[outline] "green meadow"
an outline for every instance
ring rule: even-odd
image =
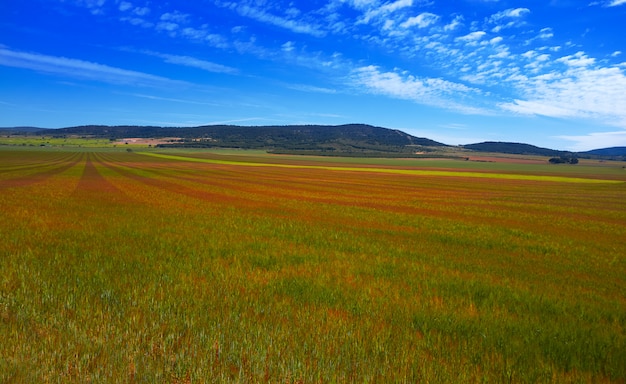
[[[75,147],[95,148],[112,147],[116,146],[118,144],[108,139],[102,138],[69,137],[40,136],[8,135],[6,136],[0,136],[0,146],[42,147],[66,147],[70,148]]]
[[[474,162],[454,160],[349,159],[267,155],[250,151],[189,151],[140,148],[23,148],[12,146],[0,150],[0,383],[42,382],[303,383],[421,383],[480,382],[535,383],[626,382],[626,173],[623,162],[583,163],[573,166]]]

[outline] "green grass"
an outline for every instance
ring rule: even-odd
[[[471,177],[460,171],[456,174],[387,172],[405,169],[315,161],[311,158],[290,160],[257,153],[153,152],[176,156],[147,156],[122,150],[54,151],[48,149],[0,151],[0,341],[0,382],[580,382],[624,382],[626,378],[626,213],[624,184]],[[190,156],[222,162],[187,161]]]
[[[72,147],[95,148],[101,148],[112,147],[117,144],[108,139],[98,138],[69,137],[63,138],[48,136],[0,136],[0,146],[11,146],[34,147]]]

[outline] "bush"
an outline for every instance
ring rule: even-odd
[[[565,164],[563,163],[570,164],[577,164],[578,162],[578,158],[574,156],[562,156],[558,157],[554,157],[549,159],[549,162],[553,164]]]

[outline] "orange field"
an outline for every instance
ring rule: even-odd
[[[621,163],[568,166],[466,162],[356,160],[267,155],[254,152],[137,152],[89,149],[68,151],[1,149],[0,160],[0,382],[626,382],[626,173]]]

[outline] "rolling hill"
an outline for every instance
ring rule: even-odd
[[[553,156],[558,156],[571,153],[572,152],[561,151],[545,148],[543,148],[528,144],[507,142],[486,142],[464,145],[463,148],[479,152],[487,152],[511,154],[528,155]]]
[[[75,135],[89,137],[107,138],[114,140],[133,137],[142,138],[158,138],[173,137],[180,138],[176,143],[161,144],[162,147],[180,147],[197,148],[220,147],[250,149],[264,149],[278,153],[335,154],[363,156],[409,156],[419,152],[429,151],[434,147],[446,147],[447,145],[429,139],[416,137],[401,131],[362,124],[350,124],[333,126],[315,125],[259,126],[214,125],[185,128],[172,128],[148,126],[83,126],[39,131],[40,134],[59,136]]]
[[[73,136],[109,139],[113,141],[125,138],[176,138],[174,142],[158,145],[164,147],[208,148],[212,147],[254,149],[263,149],[276,153],[333,155],[352,156],[372,156],[395,157],[413,156],[420,157],[423,152],[428,154],[451,146],[426,138],[416,137],[399,130],[377,127],[365,124],[348,124],[344,125],[308,125],[262,126],[214,125],[191,127],[124,126],[87,125],[55,129],[48,129],[33,127],[16,127],[0,128],[0,135],[43,135],[57,137]],[[556,157],[572,157],[622,160],[626,160],[626,147],[613,147],[581,152],[572,152],[543,148],[524,143],[487,141],[479,143],[463,145],[458,147],[468,151],[523,155],[534,155]]]
[[[626,156],[626,147],[620,146],[622,147],[612,147],[581,152],[581,154],[595,156]]]

